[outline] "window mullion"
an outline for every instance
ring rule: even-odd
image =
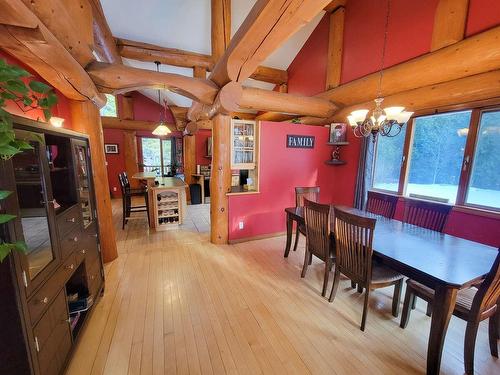
[[[401,162],[401,169],[400,174],[398,191],[398,195],[403,196],[404,194],[407,180],[409,161],[409,156],[411,151],[411,147],[413,134],[414,118],[412,118],[407,124],[405,136],[405,141],[403,150],[403,154]]]
[[[471,174],[473,160],[475,152],[477,136],[481,114],[481,111],[478,109],[474,109],[471,116],[470,125],[466,143],[459,182],[458,190],[457,195],[456,205],[464,205],[466,200],[468,186]]]

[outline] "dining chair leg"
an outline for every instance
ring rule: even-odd
[[[491,355],[497,358],[498,358],[498,347],[497,342],[499,338],[498,331],[498,323],[500,311],[497,309],[496,313],[492,316],[489,319],[489,342]]]
[[[311,265],[312,263],[313,256],[311,252],[309,255],[308,265]]]
[[[407,327],[409,321],[410,315],[412,309],[411,307],[415,298],[415,295],[409,290],[408,286],[407,286],[405,294],[405,298],[404,300],[402,313],[401,317],[400,326],[403,329]]]
[[[415,295],[411,302],[411,309],[414,310],[415,310],[416,306],[416,297]]]
[[[309,263],[310,255],[308,251],[306,249],[305,253],[304,262],[302,271],[301,276],[301,278],[304,278],[306,274],[307,268]]]
[[[467,323],[465,335],[464,346],[464,359],[465,373],[468,375],[473,375],[474,371],[474,356],[476,339],[477,335],[477,331],[479,326],[479,320],[474,320],[476,321],[471,321]]]
[[[433,316],[432,315],[432,304],[429,302],[427,303],[426,314],[429,317]]]
[[[392,314],[394,317],[398,317],[399,313],[400,304],[402,287],[403,285],[403,279],[401,279],[395,284],[394,291],[392,306]]]
[[[357,292],[361,294],[363,292],[363,288],[361,284],[358,284],[357,287]]]
[[[363,330],[364,332],[366,323],[368,308],[369,295],[370,289],[368,285],[365,289],[365,295],[363,311],[362,318],[361,326],[360,328],[362,332]]]
[[[122,197],[122,230],[124,230],[126,221],[126,206],[125,197]]]
[[[356,289],[356,283],[355,282],[351,280],[351,287],[352,289]]]
[[[331,260],[329,260],[325,262],[325,265],[324,278],[322,292],[322,297],[325,297],[326,295],[327,288],[329,277],[330,272],[330,268]]]
[[[146,190],[145,195],[145,202],[147,218],[148,223],[148,227],[150,227],[151,223],[150,224],[149,208],[149,204],[148,193]]]
[[[294,244],[293,251],[296,251],[297,250],[300,234],[298,227],[298,225],[297,223],[296,229],[295,240]]]
[[[329,299],[329,302],[333,302],[334,298],[335,298],[340,280],[340,271],[337,264],[337,266],[335,268],[334,274],[334,278],[332,287]]]

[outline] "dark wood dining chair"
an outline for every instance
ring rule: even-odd
[[[330,233],[330,206],[321,204],[304,199],[304,207],[306,243],[304,262],[301,277],[305,277],[308,266],[311,262],[313,255],[325,262],[324,281],[323,280],[322,296],[326,295],[327,286],[329,278],[329,274],[335,261],[335,256],[334,245]]]
[[[149,210],[148,195],[147,188],[133,189],[130,187],[130,183],[127,176],[126,172],[122,172],[118,174],[118,175],[122,196],[122,230],[124,229],[126,224],[132,213],[141,212],[147,212],[148,226],[149,224]],[[139,196],[144,197],[145,201],[145,205],[132,205],[132,197]]]
[[[379,215],[392,219],[394,216],[398,200],[398,196],[372,191],[368,191],[368,195],[366,211]]]
[[[443,230],[447,220],[448,215],[451,210],[452,206],[438,203],[411,199],[407,199],[405,203],[403,222],[440,232]]]
[[[397,317],[399,312],[399,305],[403,280],[403,275],[389,268],[379,264],[372,259],[373,251],[372,247],[373,239],[373,235],[376,223],[376,219],[363,217],[334,208],[335,225],[334,229],[336,244],[335,248],[336,252],[334,280],[329,300],[331,303],[336,295],[340,280],[340,274],[344,275],[359,286],[365,289],[365,295],[361,326],[360,329],[364,332],[366,321],[369,297],[371,290],[395,285],[392,306],[392,312],[393,316]]]
[[[500,248],[492,267],[484,280],[477,288],[475,287],[458,291],[454,310],[452,314],[459,318],[467,321],[464,344],[464,359],[465,373],[471,375],[474,373],[474,359],[475,345],[479,323],[489,317],[489,342],[491,355],[498,358],[498,349],[497,342],[500,337],[499,328],[499,318],[500,310],[499,306],[500,292]],[[411,305],[417,296],[432,304],[434,297],[434,290],[410,279],[411,280],[407,280],[407,285],[400,326],[405,329],[409,320],[411,309]]]
[[[314,187],[295,187],[295,199],[296,207],[304,207],[304,200],[306,199],[313,202],[319,202],[319,197],[320,189],[319,185]],[[305,236],[306,234],[304,225],[297,225],[294,244],[293,251],[296,251],[298,244],[300,233],[301,233]]]

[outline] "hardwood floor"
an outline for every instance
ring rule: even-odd
[[[113,202],[114,216],[120,257],[106,267],[106,290],[83,334],[67,371],[67,375],[128,374],[365,374],[424,374],[430,319],[425,316],[425,304],[419,303],[406,330],[399,328],[399,320],[391,316],[391,288],[372,292],[365,333],[359,330],[363,296],[350,288],[350,282],[343,280],[333,304],[320,296],[324,266],[315,260],[304,279],[299,278],[303,257],[303,237],[298,252],[292,252],[287,260],[283,258],[284,236],[234,245],[216,246],[209,243],[209,235],[191,227],[172,231],[148,233],[146,221],[134,220],[122,231],[120,225],[120,202]],[[445,345],[442,363],[442,374],[463,374],[463,341],[466,322],[452,318]],[[500,361],[490,356],[486,324],[482,323],[478,334],[475,366],[477,374],[500,374]]]

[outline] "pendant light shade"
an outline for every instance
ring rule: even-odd
[[[165,136],[171,133],[171,130],[162,122],[160,122],[158,126],[153,130],[152,134],[159,136]]]

